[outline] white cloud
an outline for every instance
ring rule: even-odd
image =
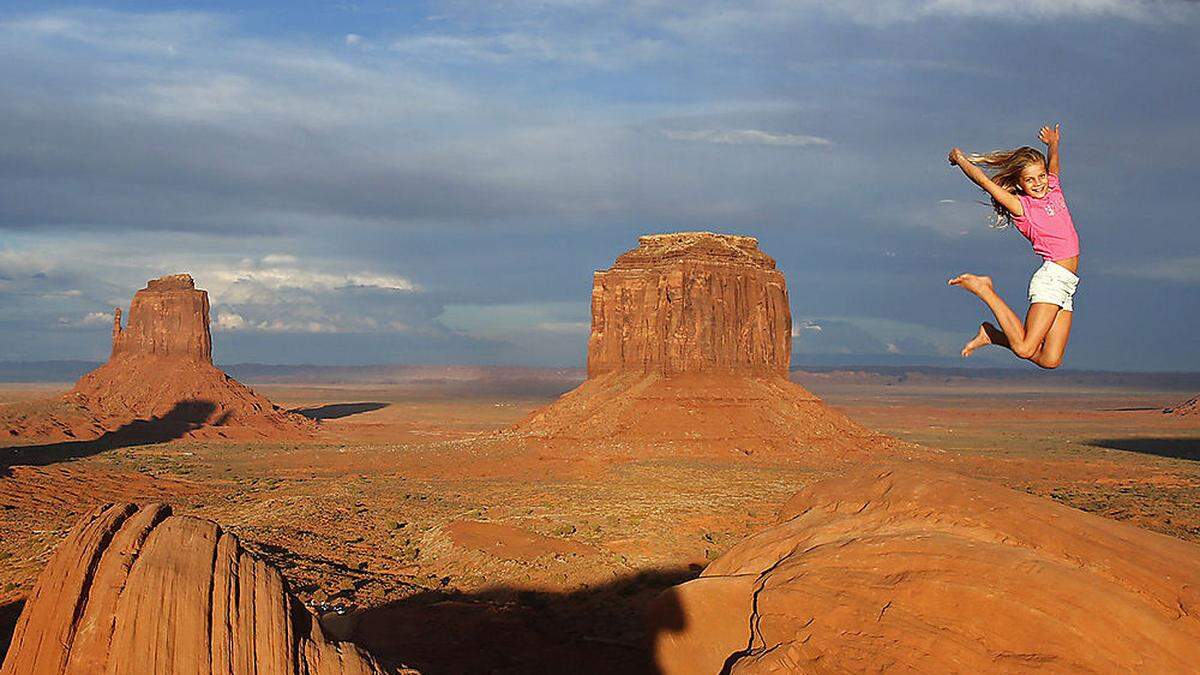
[[[364,40],[363,36],[353,33],[349,33],[345,35],[344,41],[347,46],[357,46],[363,44]]]
[[[257,260],[245,259],[235,266],[208,264],[195,269],[195,275],[206,283],[215,303],[223,302],[232,303],[261,300],[265,293],[287,290],[327,292],[346,288],[363,288],[411,293],[420,292],[420,287],[409,279],[401,276],[357,271],[348,272],[335,270],[336,263],[310,261],[302,261],[291,255],[271,254]]]
[[[653,60],[663,54],[666,46],[658,40],[639,36],[630,31],[622,30],[606,33],[586,31],[550,31],[539,34],[517,31],[508,31],[479,35],[430,34],[405,37],[391,42],[391,49],[412,58],[437,62],[478,62],[494,64],[525,62],[544,64],[562,64],[603,69],[615,69]]]
[[[89,312],[79,321],[79,325],[103,325],[112,323],[113,319],[113,315],[111,313],[103,312]]]
[[[755,129],[737,129],[733,130],[666,130],[663,135],[672,140],[725,145],[758,145],[762,146],[823,147],[833,145],[829,139],[810,135],[783,133],[773,133]]]
[[[580,321],[545,321],[537,323],[533,326],[534,330],[551,333],[564,334],[586,334],[590,332],[591,328],[590,322]]]
[[[217,319],[213,327],[218,330],[227,330],[231,331],[244,329],[247,325],[245,319],[240,315],[229,312],[220,312]]]

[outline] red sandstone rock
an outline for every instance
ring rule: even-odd
[[[693,232],[640,237],[638,248],[621,255],[611,269],[595,273],[588,361],[589,380],[551,405],[535,412],[513,430],[517,435],[576,444],[587,441],[642,450],[651,446],[684,453],[713,452],[743,456],[783,452],[793,455],[813,451],[832,456],[839,451],[869,453],[886,440],[825,406],[817,397],[786,379],[790,362],[791,320],[785,280],[770,257],[758,250],[755,238]]]
[[[89,439],[118,430],[130,435],[151,435],[153,439],[163,440],[185,434],[192,436],[245,437],[308,435],[315,429],[315,423],[299,415],[288,413],[215,367],[212,362],[208,293],[196,288],[190,275],[180,274],[149,281],[147,287],[136,292],[131,304],[127,326],[122,330],[120,308],[114,311],[112,355],[107,363],[82,377],[71,391],[54,405],[12,407],[0,422],[0,434],[50,440]]]
[[[785,281],[772,258],[759,251],[755,238],[700,232],[641,236],[638,247],[618,257],[612,268],[595,273],[592,300],[592,332],[589,340],[588,371],[590,378],[609,372],[654,372],[666,375],[704,372],[787,373],[791,346],[791,320]]]
[[[797,494],[782,511],[781,523],[739,544],[708,566],[699,578],[663,593],[651,614],[657,663],[662,673],[872,672],[884,669],[915,672],[1003,672],[1032,669],[1060,672],[1191,672],[1200,661],[1200,546],[1081,512],[1046,500],[951,473],[898,468],[864,471],[848,477],[822,481]]]
[[[236,537],[208,520],[172,515],[169,507],[159,504],[142,507],[126,504],[100,507],[81,520],[61,544],[40,577],[20,616],[0,675],[59,674],[221,673],[226,674],[363,675],[390,672],[352,644],[331,642],[323,636],[316,618],[289,594],[278,571],[243,550]]]
[[[127,328],[121,329],[119,307],[114,311],[114,329],[112,357],[117,358],[126,355],[145,358],[175,358],[212,364],[208,297],[205,291],[196,289],[192,277],[186,274],[178,274],[149,281],[146,288],[137,291],[131,303]]]

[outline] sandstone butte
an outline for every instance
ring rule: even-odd
[[[691,454],[710,453],[770,456],[869,451],[872,447],[890,442],[824,405],[817,397],[787,379],[790,362],[792,327],[786,283],[774,260],[760,250],[755,238],[706,232],[686,232],[640,236],[638,247],[619,256],[612,268],[594,273],[587,381],[549,406],[533,413],[512,431],[538,443],[623,447],[646,453],[650,448]]]
[[[786,503],[778,524],[738,544],[707,567],[699,578],[666,591],[651,609],[655,658],[661,673],[836,673],[890,670],[909,672],[1195,672],[1200,660],[1200,546],[1068,508],[1051,501],[948,472],[900,466],[865,470],[813,484]]]
[[[195,437],[254,437],[307,434],[315,429],[315,423],[281,409],[213,365],[208,296],[204,290],[196,289],[192,277],[184,273],[152,280],[132,298],[127,326],[122,329],[120,308],[115,309],[111,355],[107,363],[85,375],[59,401],[13,406],[0,421],[0,431],[12,436],[57,440],[86,440],[119,430],[131,435],[168,432],[165,438],[185,434]]]
[[[237,538],[209,520],[172,514],[169,506],[121,504],[98,507],[76,524],[40,575],[18,621],[0,675],[75,674],[135,675],[145,673],[245,675],[364,675],[389,672],[416,673],[406,669],[387,669],[352,644],[332,642],[324,638],[317,619],[289,593],[279,571],[243,550]]]

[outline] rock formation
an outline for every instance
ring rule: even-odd
[[[759,251],[756,238],[698,232],[643,236],[638,247],[618,257],[612,269],[595,272],[592,299],[592,326],[588,355],[589,378],[612,372],[641,372],[668,375],[711,372],[787,374],[791,347],[791,319],[785,282],[773,259]]]
[[[1174,406],[1163,409],[1164,413],[1182,416],[1200,415],[1200,395]]]
[[[710,564],[699,578],[671,589],[658,599],[651,614],[656,662],[663,673],[872,672],[884,669],[917,672],[1003,672],[1036,668],[1064,672],[1186,672],[1200,662],[1200,546],[956,474],[896,468],[876,469],[817,483],[796,495],[782,510],[780,523],[744,541]]]
[[[207,292],[197,289],[190,275],[182,274],[152,280],[132,297],[127,326],[122,329],[120,308],[114,312],[112,353],[107,363],[82,377],[71,391],[54,405],[13,407],[0,422],[0,431],[6,429],[9,436],[35,437],[48,440],[89,439],[111,432],[147,434],[165,431],[166,438],[181,435],[246,437],[309,434],[316,425],[300,415],[287,413],[213,365]]]
[[[279,572],[242,549],[237,538],[209,520],[172,515],[169,506],[121,504],[97,508],[75,526],[40,575],[19,619],[0,675],[186,673],[302,675],[362,675],[391,672],[352,644],[326,640],[315,617],[289,593]]]
[[[157,358],[212,363],[212,349],[209,322],[209,305],[207,292],[195,288],[191,275],[180,274],[150,280],[145,288],[138,291],[131,302],[127,329],[122,329],[120,308],[114,309],[114,326],[111,359],[127,355],[134,358]]]
[[[749,456],[762,452],[846,449],[866,452],[885,440],[823,405],[819,399],[787,379],[791,344],[791,322],[786,282],[771,258],[759,250],[755,238],[699,232],[641,236],[638,247],[619,256],[612,269],[595,272],[592,299],[592,328],[588,346],[588,381],[552,405],[536,412],[515,428],[514,433],[543,441],[587,441],[645,449],[652,446],[672,452],[734,452]]]

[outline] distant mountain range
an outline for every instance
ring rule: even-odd
[[[543,395],[566,391],[586,379],[586,370],[582,368],[547,368],[492,366],[432,365],[379,365],[345,366],[243,364],[221,365],[223,369],[235,378],[252,384],[385,385],[414,388],[432,386],[447,393],[486,394],[501,392]],[[1200,389],[1200,372],[1134,372],[1070,370],[1043,371],[1030,366],[998,367],[953,365],[915,358],[904,363],[880,363],[874,359],[858,363],[817,362],[809,355],[792,367],[793,379],[803,380],[810,377],[850,381],[869,379],[900,381],[926,380],[932,382],[954,379],[988,379],[1012,382],[1031,381],[1061,385],[1129,387],[1193,392]],[[90,361],[63,360],[27,362],[0,361],[0,382],[71,382],[102,364]]]

